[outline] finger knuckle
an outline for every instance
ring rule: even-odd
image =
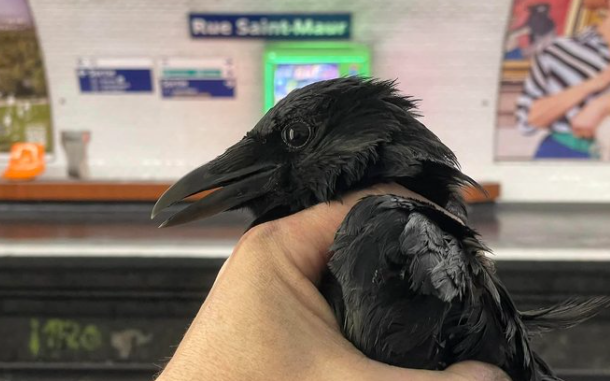
[[[279,233],[279,227],[276,221],[271,221],[256,226],[247,231],[243,236],[243,240],[254,241],[254,242],[269,241],[275,239]]]

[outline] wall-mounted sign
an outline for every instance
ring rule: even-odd
[[[86,93],[118,93],[149,92],[153,92],[152,75],[152,60],[145,58],[83,58],[78,61],[77,75],[81,92]]]
[[[232,60],[228,58],[168,58],[161,61],[161,74],[160,85],[162,97],[167,98],[219,97],[234,97],[236,83],[234,66]]]
[[[190,35],[194,38],[248,38],[284,40],[310,40],[349,39],[351,31],[351,14],[347,13],[327,14],[222,14],[190,13],[189,18]]]

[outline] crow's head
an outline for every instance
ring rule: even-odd
[[[442,205],[455,196],[456,186],[471,179],[459,172],[455,156],[437,137],[415,118],[412,101],[398,93],[392,81],[382,81],[350,77],[318,82],[292,92],[269,111],[245,137],[217,158],[187,174],[164,193],[153,209],[153,217],[166,207],[196,193],[212,189],[216,190],[169,218],[162,226],[171,226],[206,217],[228,210],[243,208],[251,210],[257,219],[256,223],[293,213],[318,203],[339,198],[346,192],[381,182],[398,182]]]

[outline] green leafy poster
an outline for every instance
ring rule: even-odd
[[[0,0],[0,154],[8,152],[12,144],[16,142],[35,142],[44,144],[48,153],[53,151],[51,114],[43,60],[32,15],[27,0]]]

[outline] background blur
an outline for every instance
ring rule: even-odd
[[[26,140],[44,144],[46,169],[29,182],[0,180],[0,343],[0,380],[148,380],[173,350],[210,287],[219,268],[246,226],[248,217],[234,212],[176,229],[156,230],[157,223],[147,220],[154,201],[172,181],[223,152],[256,124],[265,110],[265,54],[275,41],[258,38],[195,38],[190,31],[189,14],[351,14],[351,34],[340,42],[356,44],[369,52],[371,76],[398,80],[402,92],[420,99],[421,120],[456,152],[465,173],[486,185],[491,197],[469,192],[472,223],[497,255],[499,272],[522,309],[545,306],[570,296],[610,293],[610,164],[596,161],[529,161],[534,143],[517,134],[512,112],[528,68],[526,45],[514,66],[510,64],[507,34],[515,33],[528,18],[522,14],[531,5],[555,6],[557,21],[582,5],[579,0],[494,0],[408,0],[376,1],[158,0],[0,0],[0,172],[9,167],[11,144]],[[538,341],[537,347],[568,380],[610,380],[610,348],[603,338],[610,334],[610,314],[605,314],[584,326]],[[186,67],[194,71],[182,75],[222,78],[213,96],[172,96],[162,82]],[[129,84],[115,79],[103,86],[104,70],[126,70]],[[20,150],[27,164],[40,153]],[[556,25],[559,34],[566,32],[568,18]],[[76,159],[69,165],[67,151]]]
[[[480,180],[498,181],[503,184],[503,198],[508,201],[607,201],[610,196],[610,166],[575,163],[546,163],[539,165],[495,162],[495,126],[505,33],[511,16],[511,1],[482,2],[466,0],[458,2],[412,0],[386,2],[383,7],[369,1],[311,2],[305,10],[299,1],[267,2],[233,0],[213,3],[186,1],[159,3],[128,1],[33,1],[31,7],[37,26],[47,72],[56,145],[60,130],[85,129],[92,132],[89,154],[91,177],[101,179],[171,179],[214,157],[239,138],[261,117],[263,108],[263,50],[268,41],[255,39],[192,39],[188,31],[188,12],[342,12],[352,13],[352,41],[368,45],[371,50],[372,75],[382,78],[397,78],[403,92],[419,98],[424,123],[456,152],[466,172]],[[159,86],[160,68],[164,58],[232,58],[235,70],[235,97],[228,99],[191,100],[161,98]],[[138,59],[152,69],[154,91],[146,93],[109,94],[81,93],[76,72],[85,59]],[[48,178],[65,177],[66,156],[59,151],[45,173]]]

